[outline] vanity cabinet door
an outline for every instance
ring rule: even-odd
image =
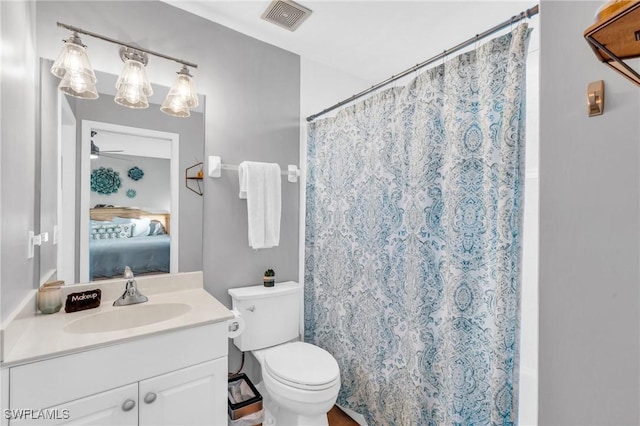
[[[9,426],[40,425],[60,425],[133,426],[138,424],[138,383],[129,385],[76,400],[46,409],[28,411],[16,411],[11,413],[14,420],[9,420]]]
[[[194,425],[227,425],[227,357],[220,358],[139,382],[139,425],[144,426],[179,425],[183,426]]]

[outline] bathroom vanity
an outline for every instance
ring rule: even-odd
[[[113,308],[112,303],[124,287],[123,280],[83,285],[88,288],[102,287],[102,303],[99,308],[68,314],[63,311],[50,315],[38,315],[15,320],[5,336],[12,340],[11,333],[20,333],[20,337],[6,348],[3,363],[3,390],[9,394],[3,396],[3,424],[14,425],[36,424],[41,425],[75,424],[114,425],[226,425],[227,364],[228,338],[227,320],[233,317],[231,312],[203,289],[201,272],[138,278],[138,288],[150,299],[147,303]]]

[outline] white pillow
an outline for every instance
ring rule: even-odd
[[[114,217],[113,220],[114,223],[131,223],[135,224],[132,233],[132,237],[147,236],[150,230],[150,224],[151,220],[148,218],[134,219],[136,218],[128,218]]]
[[[132,237],[132,232],[136,225],[132,223],[122,223],[118,224],[112,223],[110,224],[92,225],[90,238],[94,240],[107,239],[113,239],[128,238]]]

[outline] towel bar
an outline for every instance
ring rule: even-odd
[[[221,170],[232,170],[237,171],[239,165],[223,164],[220,156],[209,156],[208,161],[208,176],[212,178],[217,178],[221,177]],[[281,172],[282,175],[287,176],[288,182],[296,183],[300,175],[300,171],[296,165],[288,165],[287,170]]]

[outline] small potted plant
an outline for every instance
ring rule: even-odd
[[[263,283],[265,287],[273,287],[275,283],[275,271],[272,269],[268,269],[264,272]]]

